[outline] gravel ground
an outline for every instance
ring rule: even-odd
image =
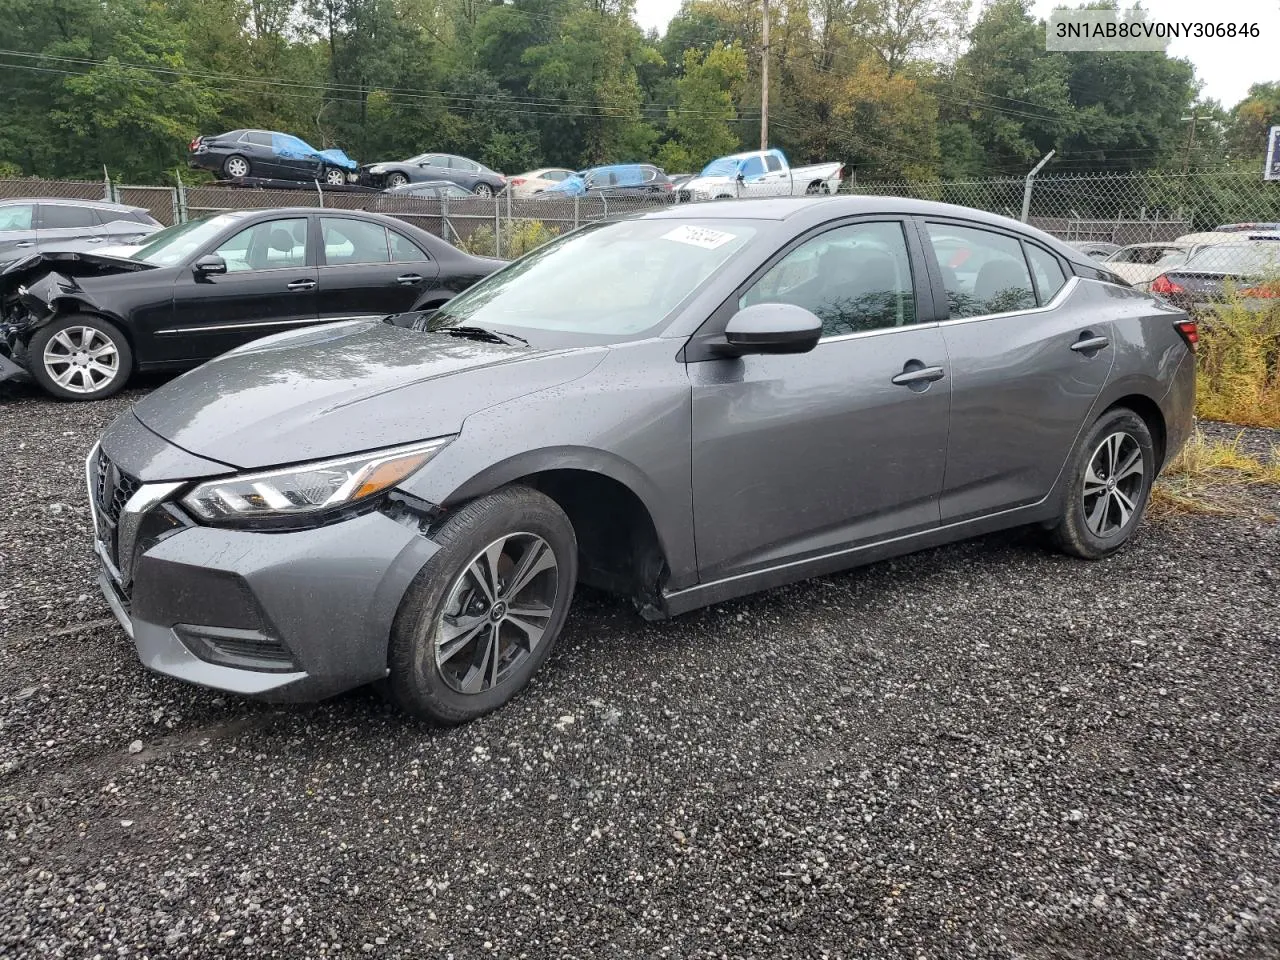
[[[1258,518],[1182,517],[1146,525],[1126,553],[1092,565],[1047,553],[1029,533],[1003,534],[722,605],[663,624],[645,624],[609,597],[584,596],[551,663],[527,693],[499,713],[459,730],[437,731],[399,717],[367,690],[313,707],[271,707],[189,687],[145,672],[91,584],[81,458],[102,426],[138,394],[95,405],[56,403],[15,389],[0,397],[0,435],[9,497],[0,522],[0,952],[15,957],[887,957],[924,958],[1274,957],[1280,954],[1280,532]]]
[[[1256,457],[1264,462],[1280,460],[1280,429],[1243,428],[1238,425],[1213,421],[1200,421],[1199,425],[1201,432],[1207,440],[1233,443],[1237,444],[1240,451],[1250,456]]]

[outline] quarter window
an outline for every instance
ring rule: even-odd
[[[1067,281],[1058,259],[1041,248],[1032,244],[1026,244],[1027,259],[1030,263],[1041,305],[1048,303]]]
[[[322,233],[326,264],[331,265],[373,263],[389,263],[389,255],[386,231],[382,225],[365,221],[350,219],[322,218]]]
[[[407,238],[393,230],[387,230],[391,251],[391,258],[393,262],[414,262],[428,260],[428,256],[414,243]]]
[[[895,221],[857,224],[831,230],[800,245],[776,264],[740,298],[739,308],[758,303],[773,302],[796,304],[811,311],[821,319],[824,338],[916,323],[916,311],[909,257],[901,224]]]
[[[213,251],[225,260],[229,272],[301,267],[306,265],[307,220],[303,218],[268,221],[243,229]]]
[[[782,164],[780,158],[772,153],[765,156],[765,163],[769,172],[779,172],[782,168]]]
[[[927,228],[942,274],[943,284],[947,294],[951,318],[971,317],[1027,309],[1037,305],[1030,275],[1019,241],[1009,236],[973,228],[929,223]]]

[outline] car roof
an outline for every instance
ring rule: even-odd
[[[1186,241],[1179,239],[1180,240],[1158,241],[1151,241],[1128,244],[1121,248],[1125,250],[1132,249],[1179,246],[1188,246]]]
[[[816,226],[836,218],[878,214],[953,218],[1012,231],[1034,238],[1071,262],[1094,268],[1098,265],[1086,259],[1082,253],[1042,230],[1004,216],[968,207],[904,197],[871,195],[820,197],[782,197],[762,199],[713,201],[674,205],[654,211],[637,214],[636,218],[657,219],[731,219],[784,221],[794,218],[804,218]]]
[[[67,205],[71,205],[111,211],[136,211],[149,212],[144,208],[132,205],[122,204],[101,200],[93,200],[64,197],[45,197],[28,197],[6,198],[0,199],[0,205],[8,205],[33,203]]]

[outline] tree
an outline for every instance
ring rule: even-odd
[[[676,82],[677,106],[668,115],[669,138],[659,151],[658,163],[668,170],[697,170],[716,157],[733,152],[741,144],[731,124],[738,117],[734,102],[747,75],[746,55],[742,49],[717,42],[704,54],[694,47],[685,51],[683,57],[683,75]]]

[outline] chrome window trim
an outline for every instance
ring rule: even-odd
[[[244,323],[203,326],[190,326],[164,329],[155,331],[154,335],[164,335],[235,329],[245,329],[269,326],[300,325],[341,322],[346,321],[380,319],[388,314],[382,313],[335,317],[306,318],[287,320],[269,320]]]
[[[951,318],[937,322],[942,326],[948,326],[986,320],[1039,314],[1053,310],[1058,306],[1060,301],[1068,295],[1079,283],[1083,278],[1073,274],[1049,302],[1043,305],[1022,310],[977,315],[969,317]]]

